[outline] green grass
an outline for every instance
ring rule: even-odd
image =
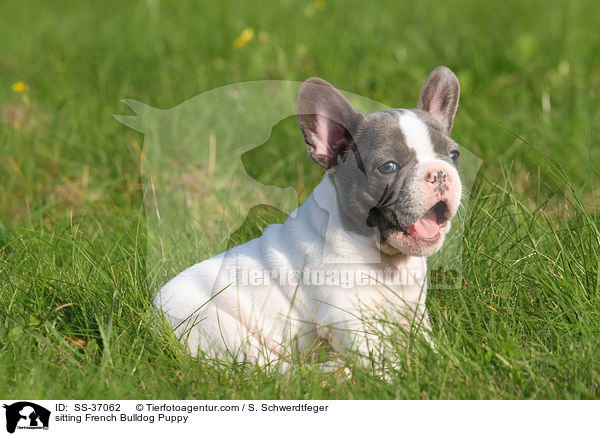
[[[229,5],[147,1],[97,3],[5,1],[0,4],[0,177],[0,390],[5,398],[305,398],[309,399],[468,398],[600,398],[600,219],[598,215],[600,99],[600,13],[593,1],[484,3],[396,2],[371,8],[364,2],[325,2],[325,9],[317,12],[312,4],[290,1]],[[263,79],[299,80],[319,75],[338,87],[392,106],[413,107],[425,76],[439,63],[453,68],[462,84],[462,98],[453,133],[455,140],[484,159],[469,205],[463,245],[463,287],[456,290],[438,290],[433,276],[428,302],[437,354],[416,338],[409,348],[395,347],[400,366],[388,384],[357,368],[350,379],[321,372],[306,364],[285,375],[268,374],[258,368],[221,370],[187,356],[177,344],[159,334],[150,315],[151,290],[146,286],[146,221],[142,198],[138,148],[144,137],[113,120],[112,113],[128,113],[118,100],[129,97],[160,108],[170,108],[202,92],[230,83]],[[321,175],[302,153],[301,133],[288,128],[279,149],[266,145],[265,156],[285,159],[271,183],[289,179],[303,199]],[[232,238],[236,244],[258,234],[265,224],[282,218],[272,211],[258,211]],[[245,27],[255,28],[255,38],[240,49],[232,43]],[[20,80],[29,86],[24,93],[15,93],[10,86]]]

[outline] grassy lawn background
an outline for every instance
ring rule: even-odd
[[[598,212],[600,179],[600,31],[600,13],[593,1],[417,2],[294,2],[170,3],[153,0],[122,2],[38,2],[13,0],[0,2],[0,177],[0,390],[5,398],[373,398],[598,398],[600,394],[600,237]],[[428,300],[438,355],[418,340],[407,349],[397,348],[402,366],[388,384],[358,369],[349,380],[302,365],[287,375],[269,375],[260,370],[219,370],[187,356],[176,343],[159,335],[150,316],[151,291],[146,287],[145,226],[138,155],[143,136],[118,123],[110,114],[128,112],[118,100],[129,97],[160,108],[169,108],[212,88],[235,82],[268,79],[301,80],[317,75],[344,89],[396,107],[414,107],[420,87],[430,71],[440,63],[454,69],[461,83],[462,97],[452,137],[484,160],[469,206],[464,243],[464,284],[461,290],[437,290],[433,279]],[[304,197],[322,176],[304,155],[300,132],[289,126],[271,159],[288,159],[276,177],[285,177]],[[266,222],[282,218],[267,214],[252,218],[254,224],[235,236],[237,243],[256,235]],[[255,35],[244,47],[235,48],[234,40],[249,26]],[[16,93],[11,86],[22,80],[27,88]]]

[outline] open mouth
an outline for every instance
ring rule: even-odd
[[[440,229],[446,226],[448,219],[448,205],[443,201],[439,201],[432,207],[418,220],[405,230],[403,232],[417,239],[429,242],[436,241],[440,236]]]
[[[393,209],[389,208],[372,208],[367,221],[367,225],[371,227],[378,227],[387,242],[393,246],[402,246],[404,251],[409,247],[421,247],[417,250],[420,254],[423,247],[432,247],[437,246],[439,241],[443,238],[444,231],[449,227],[449,222],[452,215],[447,202],[442,200],[437,202],[423,214],[420,218],[409,225],[400,225],[399,221]]]

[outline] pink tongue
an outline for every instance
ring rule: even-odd
[[[419,235],[424,238],[431,239],[435,237],[439,232],[439,226],[437,222],[437,217],[434,211],[431,210],[422,218],[413,224],[412,230]]]

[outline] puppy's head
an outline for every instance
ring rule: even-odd
[[[446,67],[438,67],[431,74],[422,88],[417,109],[390,109],[366,115],[356,110],[338,90],[324,80],[317,78],[308,79],[301,88],[298,99],[298,118],[310,158],[329,172],[337,197],[337,205],[343,226],[350,231],[365,235],[379,234],[380,238],[380,250],[387,254],[401,253],[428,257],[440,248],[460,203],[461,185],[457,169],[460,148],[450,137],[459,98],[459,84],[455,75]]]

